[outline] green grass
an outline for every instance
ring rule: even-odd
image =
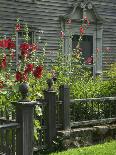
[[[70,149],[66,151],[56,153],[52,153],[48,155],[116,155],[116,141],[111,141],[113,142],[108,142],[104,144],[95,145],[95,146],[86,147],[75,149]]]

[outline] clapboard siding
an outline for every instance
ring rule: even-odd
[[[8,33],[12,33],[13,32],[13,28],[18,17],[28,23],[28,25],[33,28],[31,29],[36,31],[36,34],[38,34],[42,37],[42,41],[39,46],[43,46],[46,41],[47,43],[47,48],[46,52],[48,56],[48,63],[54,57],[55,57],[58,51],[58,42],[61,29],[59,18],[59,16],[62,16],[68,13],[70,9],[74,6],[76,2],[81,0],[35,0],[35,2],[21,2],[21,0],[16,0],[18,1],[12,0],[0,0],[0,30],[1,34],[4,31]],[[103,69],[104,69],[108,68],[105,62],[107,58],[110,58],[108,63],[110,64],[112,62],[116,62],[116,10],[116,1],[114,0],[93,0],[94,5],[96,10],[99,15],[103,20]],[[104,52],[106,47],[110,47],[111,49],[110,53],[108,53]],[[39,33],[40,30],[44,31],[43,35]],[[37,35],[35,39],[39,40]]]

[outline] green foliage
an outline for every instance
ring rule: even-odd
[[[57,81],[55,85],[57,88],[62,84],[68,84],[70,88],[70,91],[72,98],[89,98],[109,96],[114,96],[116,91],[116,79],[115,81],[116,76],[115,69],[116,71],[116,66],[115,64],[111,66],[111,68],[107,73],[107,78],[109,75],[109,78],[105,79],[103,79],[103,77],[101,75],[97,77],[93,77],[90,70],[85,66],[81,60],[82,59],[77,59],[71,55],[64,55],[61,53],[60,52],[56,60],[56,65],[52,66],[52,69],[55,70],[57,77]]]

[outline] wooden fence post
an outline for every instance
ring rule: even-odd
[[[35,101],[33,102],[28,100],[28,91],[29,87],[27,83],[21,83],[19,87],[19,90],[22,96],[22,99],[20,101],[16,102],[15,101],[16,111],[16,122],[19,123],[20,127],[20,128],[16,130],[16,155],[33,155],[33,144],[34,132],[33,125],[34,107],[36,103]]]
[[[61,116],[62,126],[63,128],[61,129],[65,130],[69,130],[70,128],[70,96],[69,87],[66,85],[61,85],[59,88],[59,100],[62,101],[61,109],[60,114],[61,114],[60,118]]]
[[[45,108],[45,121],[47,129],[46,134],[46,142],[48,145],[48,146],[52,144],[53,140],[56,136],[56,92],[52,90],[45,90],[44,93],[45,105],[46,103]]]
[[[20,128],[18,130],[17,128],[16,137],[16,155],[33,155],[33,140],[34,136],[33,129],[33,116],[34,104],[35,106],[36,102],[25,102],[21,101],[23,102],[17,102],[16,105],[16,122],[20,124]]]

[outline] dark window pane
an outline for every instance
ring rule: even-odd
[[[85,37],[84,35],[80,44],[80,48],[82,48],[82,55],[85,60],[89,57],[92,56],[93,56],[93,37],[91,36],[85,35]],[[72,48],[75,49],[77,45],[79,39],[79,35],[74,35],[72,39]]]
[[[92,74],[93,70],[93,36],[86,35],[82,37],[82,39],[80,43],[80,47],[82,50],[82,56],[84,59],[85,66],[91,71]],[[78,35],[74,35],[72,39],[72,48],[73,50],[77,48],[76,47],[78,43],[79,38],[80,36]]]

